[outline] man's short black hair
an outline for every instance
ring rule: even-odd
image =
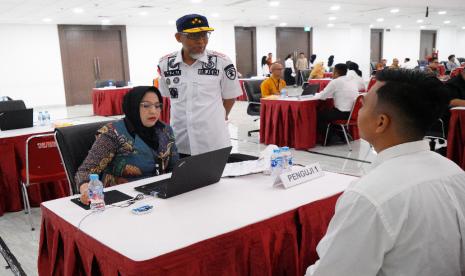
[[[347,73],[348,67],[347,65],[342,63],[339,63],[334,66],[334,71],[338,73],[339,76],[345,76]]]
[[[416,139],[422,139],[431,127],[441,116],[448,109],[447,92],[442,82],[433,75],[418,71],[403,69],[391,70],[388,69],[377,72],[376,79],[386,83],[377,90],[378,102],[377,107],[383,106],[389,109],[393,112],[399,126],[406,137]]]
[[[448,59],[449,60],[453,59],[454,57],[455,59],[455,54],[454,56],[453,54],[449,56]]]

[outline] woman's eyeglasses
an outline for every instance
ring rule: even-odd
[[[140,106],[145,109],[147,110],[153,107],[156,109],[162,109],[163,105],[162,103],[157,103],[153,104],[148,102],[141,102]]]
[[[197,41],[202,39],[204,40],[208,40],[211,34],[211,32],[199,32],[195,33],[180,33],[183,35],[187,38],[191,40],[193,40]]]

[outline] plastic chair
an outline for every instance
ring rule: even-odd
[[[450,77],[452,78],[460,74],[464,69],[464,67],[459,67],[455,69],[451,72]]]
[[[341,128],[348,146],[350,152],[351,151],[352,151],[348,136],[350,136],[349,131],[349,127],[352,126],[357,126],[357,124],[358,112],[362,105],[362,98],[364,97],[365,93],[363,93],[358,96],[355,101],[348,118],[347,120],[335,120],[328,123],[324,142],[324,146],[326,146],[328,136],[331,125],[339,125]]]
[[[249,104],[247,110],[247,114],[253,116],[259,116],[260,114],[260,108],[261,104],[260,101],[261,95],[261,91],[260,86],[263,80],[248,80],[243,82],[244,88],[246,92]],[[259,129],[255,130],[248,131],[248,136],[250,137],[252,133],[257,132],[259,132]],[[256,121],[260,118],[257,118],[253,120]]]
[[[28,216],[32,232],[34,229],[31,216],[31,208],[27,191],[27,189],[30,185],[45,182],[57,181],[66,179],[66,175],[62,165],[60,156],[58,152],[56,144],[54,140],[53,134],[43,134],[39,135],[34,135],[29,137],[26,141],[26,165],[21,172],[21,182],[24,208]]]

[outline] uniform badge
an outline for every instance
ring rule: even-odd
[[[177,88],[169,88],[170,97],[173,99],[177,99],[178,97],[178,92]]]
[[[171,83],[171,81],[168,77],[166,80],[166,84],[169,86]]]
[[[201,75],[206,75],[217,76],[219,75],[219,71],[217,68],[217,57],[215,56],[210,56],[212,55],[208,56],[208,62],[205,63],[204,61],[202,64],[202,69],[198,69],[198,74]]]
[[[164,71],[164,73],[165,77],[178,76],[182,75],[181,74],[181,70],[179,68],[179,63],[175,63],[176,57],[177,56],[170,56],[172,57],[168,57],[167,66],[167,71]]]
[[[178,84],[180,81],[179,77],[174,77],[173,79],[173,83],[176,84]]]
[[[236,74],[237,76],[236,70],[233,64],[231,64],[227,66],[224,69],[225,73],[228,78],[228,79],[233,80],[237,79],[236,78]]]

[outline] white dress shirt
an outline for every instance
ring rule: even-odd
[[[362,78],[353,70],[348,70],[346,75],[347,77],[352,79],[356,84],[358,88],[358,91],[365,91],[366,89],[365,84]]]
[[[465,275],[465,217],[465,173],[453,162],[429,150],[428,142],[424,140],[397,145],[379,153],[371,171],[360,179],[351,184],[337,202],[336,209],[325,236],[316,247],[320,260],[307,269],[307,276],[331,275],[366,276],[373,275],[386,276],[390,275],[423,276],[446,276]]]
[[[401,68],[410,69],[415,69],[415,68],[418,64],[415,63],[411,61],[409,61],[400,65]]]
[[[293,58],[289,58],[285,60],[285,68],[290,68],[292,69],[292,73],[295,73],[294,64],[293,60],[291,59]]]
[[[159,88],[162,95],[171,98],[171,112],[170,124],[173,128],[179,153],[194,155],[226,147],[231,145],[229,133],[225,119],[225,110],[223,104],[223,99],[233,99],[243,94],[237,79],[237,71],[229,58],[222,54],[207,49],[204,54],[191,65],[184,64],[181,51],[170,54],[161,59],[159,65],[160,77]]]
[[[334,106],[339,110],[344,112],[351,111],[356,98],[359,94],[358,90],[357,85],[350,77],[342,76],[332,80],[325,88],[322,92],[315,94],[314,99],[322,99],[333,98],[334,102]]]

